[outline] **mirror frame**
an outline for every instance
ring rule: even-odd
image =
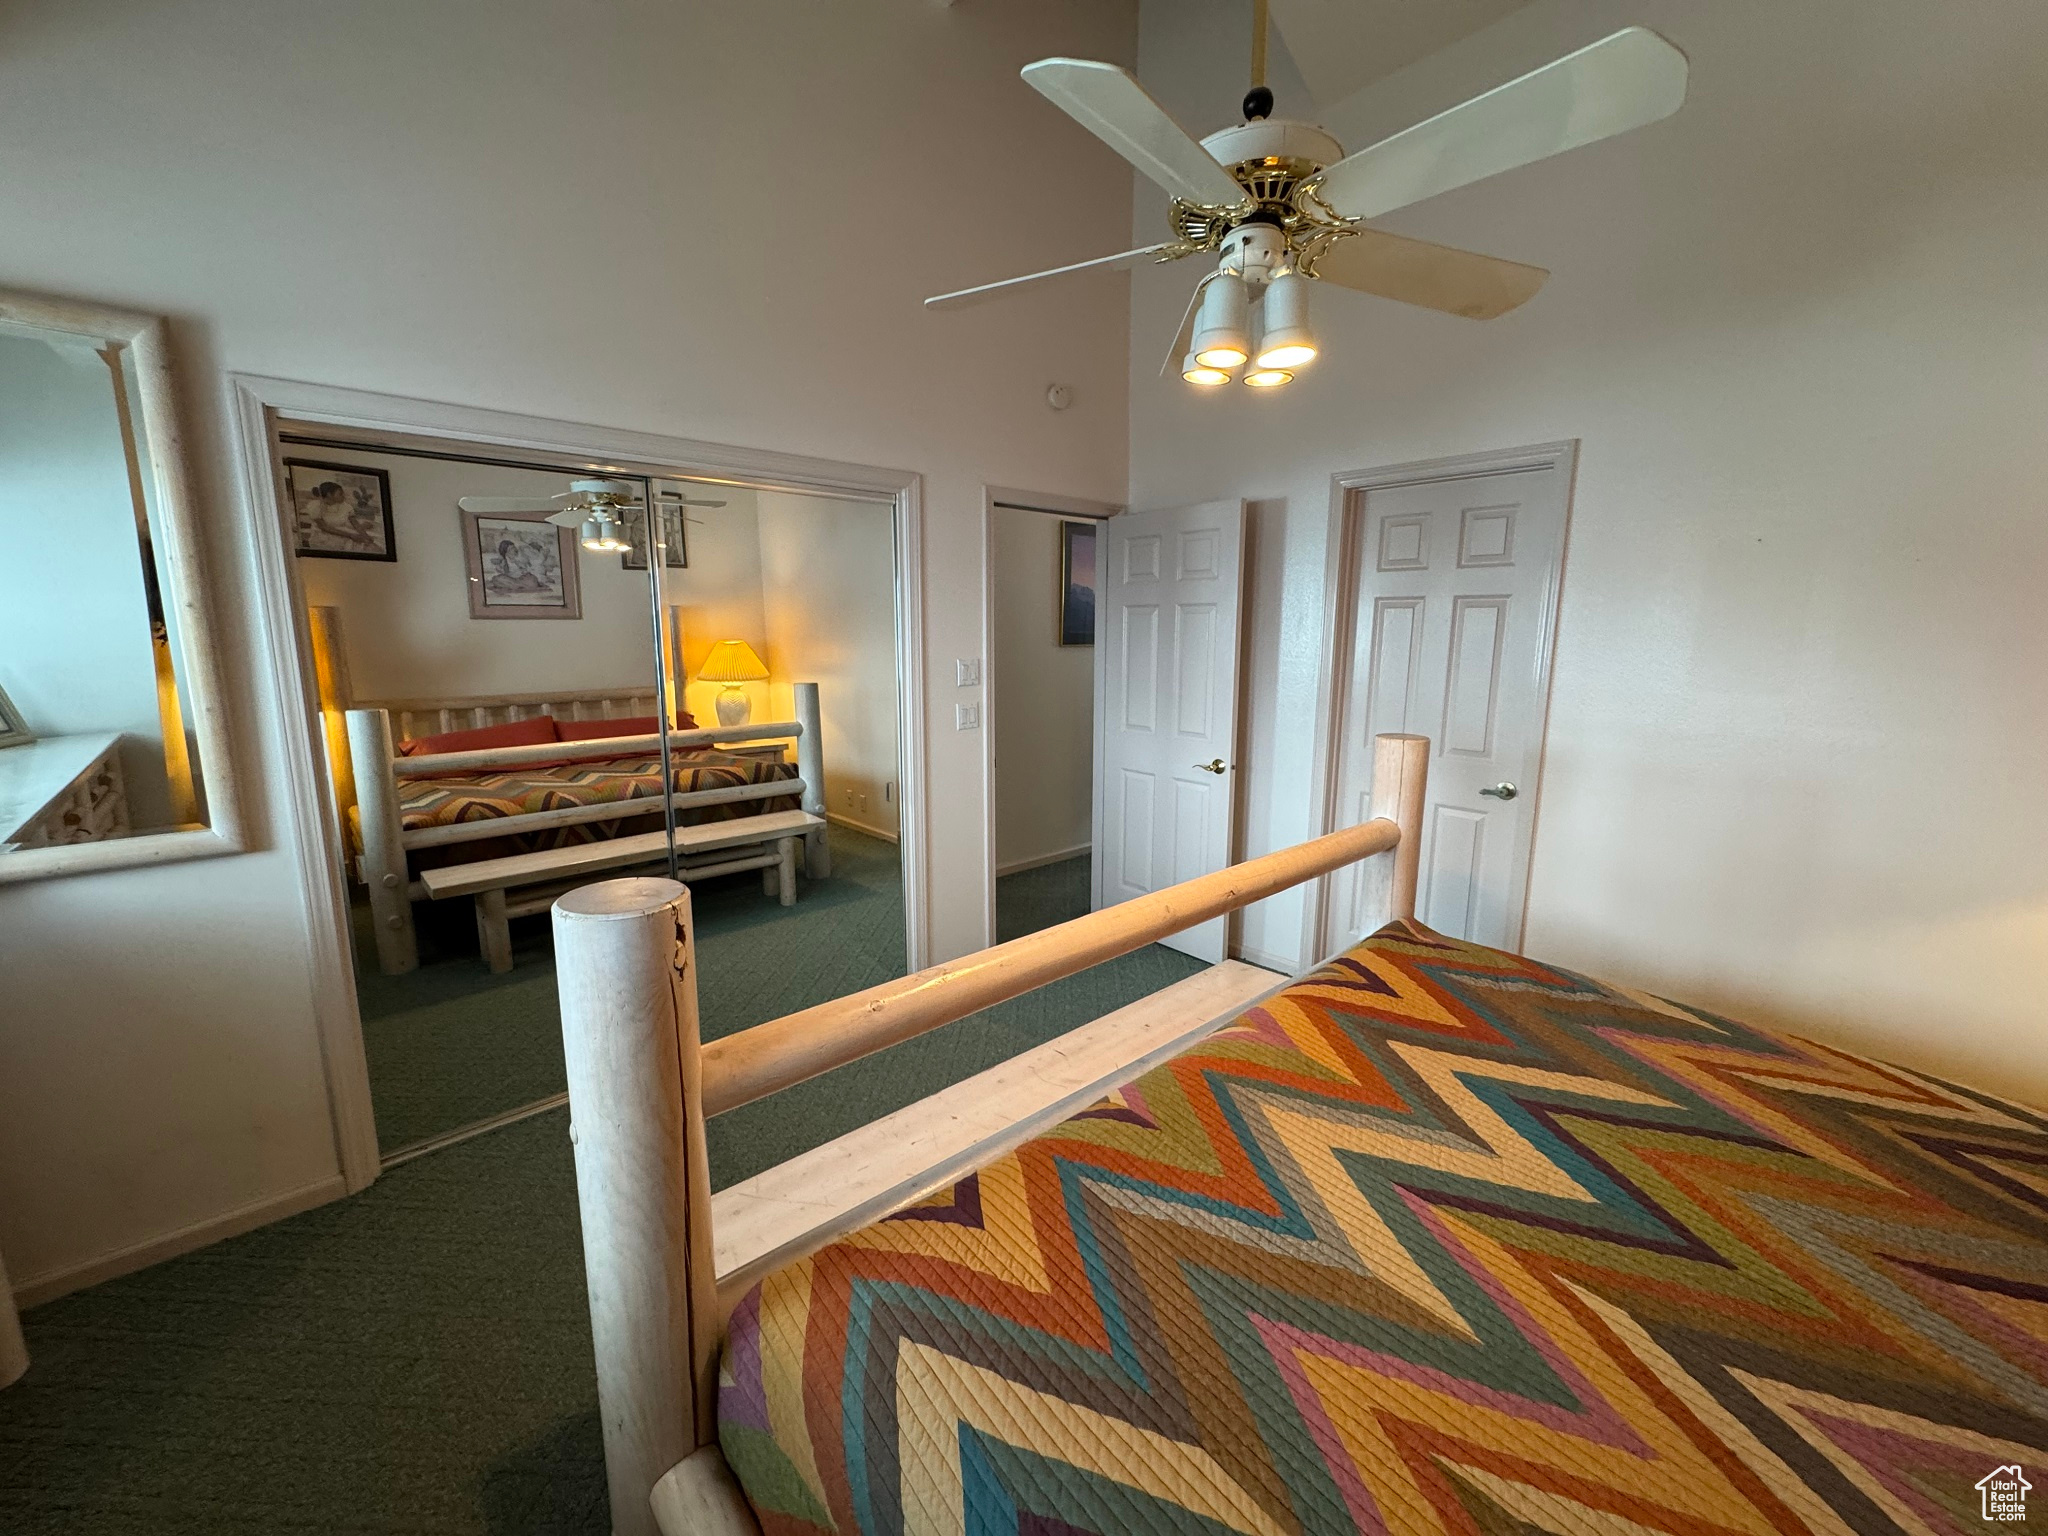
[[[186,666],[183,681],[190,706],[189,727],[196,739],[208,818],[207,826],[0,854],[0,885],[233,854],[247,848],[244,814],[234,765],[220,655],[205,599],[207,585],[202,542],[163,320],[158,316],[0,288],[0,320],[122,346],[132,354],[137,381],[135,406],[160,520],[151,525],[152,541],[161,557],[164,607],[175,623]]]

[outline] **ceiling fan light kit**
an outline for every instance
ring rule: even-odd
[[[627,542],[620,534],[619,523],[607,512],[596,512],[582,524],[580,535],[582,545],[586,550],[602,553],[623,551],[629,547]]]
[[[1309,319],[1309,287],[1318,281],[1473,319],[1494,318],[1531,299],[1549,274],[1539,268],[1393,235],[1364,222],[1436,195],[1668,117],[1684,103],[1688,68],[1684,55],[1657,34],[1636,26],[1622,30],[1348,156],[1337,139],[1313,124],[1272,117],[1273,95],[1264,85],[1265,0],[1254,0],[1252,87],[1242,102],[1246,120],[1196,141],[1124,70],[1104,62],[1054,57],[1024,67],[1022,78],[1170,194],[1171,241],[926,299],[928,309],[960,307],[1047,280],[1215,253],[1216,267],[1201,282],[1166,359],[1190,385],[1213,389],[1237,376],[1254,389],[1282,386],[1320,353]]]

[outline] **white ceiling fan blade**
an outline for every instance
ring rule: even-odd
[[[710,486],[700,486],[694,482],[658,482],[654,483],[655,498],[662,506],[694,506],[720,508],[729,504],[725,500],[696,498],[689,495],[683,487],[687,485],[691,489],[714,489]]]
[[[1050,58],[1025,66],[1022,78],[1172,195],[1190,203],[1227,207],[1243,202],[1246,194],[1231,175],[1124,70],[1110,63],[1067,58]]]
[[[553,512],[543,520],[553,525],[563,527],[578,527],[590,518],[591,513],[588,509],[579,506]]]
[[[1453,189],[1660,120],[1676,111],[1685,98],[1688,68],[1684,55],[1654,32],[1636,26],[1618,32],[1345,158],[1321,174],[1320,196],[1342,216],[1353,219],[1372,218]]]
[[[1314,276],[1321,281],[1473,319],[1492,318],[1518,307],[1537,292],[1551,274],[1545,269],[1399,236],[1367,227],[1335,241],[1315,262]]]
[[[1117,270],[1138,265],[1149,259],[1164,259],[1167,252],[1176,248],[1172,241],[1163,243],[928,298],[924,302],[926,308],[932,310],[959,308],[1001,295],[1022,286],[1046,280],[1098,271]]]
[[[556,509],[555,498],[543,499],[512,497],[470,496],[459,498],[458,504],[464,511],[484,513],[517,513],[550,512]]]

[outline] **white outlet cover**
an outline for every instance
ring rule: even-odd
[[[956,687],[979,687],[981,682],[981,664],[979,658],[956,658]]]
[[[962,731],[979,729],[979,704],[963,704],[956,706],[956,729]]]

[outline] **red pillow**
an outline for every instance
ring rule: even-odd
[[[492,726],[450,732],[399,742],[398,749],[400,756],[416,756],[493,748],[552,743],[562,739],[557,732],[557,723],[551,715],[544,715]]]
[[[657,715],[575,721],[565,720],[557,721],[557,739],[565,742],[592,740],[623,736],[654,734],[660,729]],[[677,730],[691,730],[696,728],[693,717],[686,712],[678,712]]]

